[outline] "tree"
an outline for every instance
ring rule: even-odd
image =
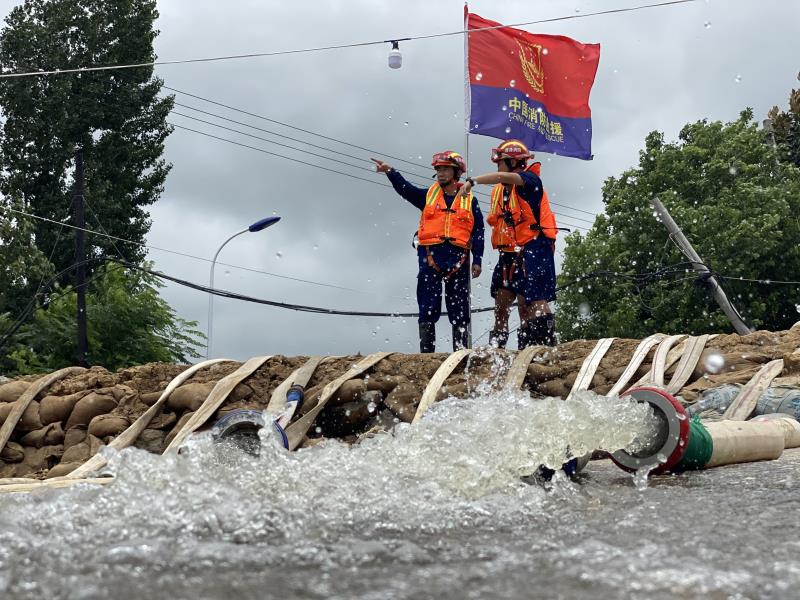
[[[87,239],[87,257],[117,254],[114,244],[129,262],[141,262],[145,253],[141,246],[151,225],[145,208],[157,200],[170,167],[162,157],[165,139],[171,130],[165,120],[173,104],[173,97],[158,97],[163,81],[152,75],[152,66],[142,68],[0,79],[0,105],[4,118],[0,148],[0,193],[20,200],[22,206],[36,215],[60,222],[70,218],[72,197],[71,182],[76,149],[85,151],[87,218],[88,226],[135,242],[129,244],[98,237]],[[152,27],[158,15],[155,0],[28,0],[12,10],[0,35],[0,62],[6,72],[65,69],[99,65],[141,63],[154,61],[153,41],[158,32]],[[36,221],[33,240],[43,254],[51,255],[57,273],[74,263],[71,235],[59,235],[59,225]],[[62,284],[69,282],[72,273],[63,275]]]
[[[781,159],[800,167],[800,90],[793,89],[790,94],[788,111],[781,111],[776,105],[769,113],[774,139],[781,149]],[[800,80],[800,73],[797,78]]]
[[[200,356],[196,348],[203,346],[204,335],[196,329],[196,322],[188,322],[176,316],[175,311],[157,294],[159,285],[155,277],[141,271],[123,268],[113,262],[97,269],[87,291],[87,310],[92,316],[88,326],[90,364],[101,365],[111,370],[152,361],[169,362],[183,362]],[[18,373],[53,370],[72,365],[76,349],[76,325],[75,316],[77,295],[71,286],[52,293],[47,307],[38,307],[32,321],[22,326],[8,347],[2,349],[4,357],[0,363],[3,372]],[[9,324],[0,320],[0,328],[5,330]]]
[[[51,263],[34,245],[32,220],[12,211],[24,208],[20,201],[9,198],[0,198],[0,253],[0,314],[15,313],[27,304],[40,285],[54,273]]]
[[[684,126],[677,142],[667,143],[660,132],[649,133],[638,166],[606,181],[602,191],[606,208],[585,237],[575,233],[568,237],[560,283],[565,284],[584,274],[605,270],[622,275],[583,281],[562,291],[558,301],[563,339],[617,336],[638,338],[656,332],[698,333],[733,330],[730,324],[685,263],[665,280],[642,283],[624,277],[657,270],[686,261],[668,238],[666,230],[655,218],[648,201],[655,196],[661,199],[711,269],[726,276],[780,280],[800,280],[800,220],[800,170],[793,165],[778,162],[778,149],[771,145],[768,133],[755,124],[749,109],[732,123],[702,121]],[[798,320],[798,288],[723,280],[723,286],[748,323],[773,330],[786,329]]]

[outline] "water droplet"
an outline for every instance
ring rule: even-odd
[[[510,87],[515,87],[516,82],[513,78],[509,83]]]
[[[511,130],[510,126],[507,126],[504,131],[505,131],[506,134],[508,134],[512,131]]]
[[[318,244],[314,244],[313,246],[313,250],[317,251],[319,249],[319,245]]]
[[[315,426],[315,432],[318,434],[322,433],[322,431],[321,427],[317,426],[316,428]]]
[[[579,305],[578,309],[580,316],[585,318],[589,316],[590,312],[590,308],[589,304],[584,302]]]
[[[390,115],[387,117],[390,121],[392,119],[392,115]]]
[[[736,167],[735,166],[731,166],[728,171],[732,175],[736,175],[737,173],[738,172]]]
[[[543,48],[542,50],[542,54],[545,55],[549,54],[549,50],[547,48]]]
[[[375,403],[373,402],[369,402],[367,406],[367,410],[371,413],[374,413],[376,409],[377,408]]]
[[[282,251],[277,251],[276,253],[276,257],[278,258],[282,258],[283,254]]]
[[[405,121],[404,123],[404,127],[405,125],[406,127],[409,126],[409,122],[407,121]]]
[[[738,83],[739,83],[742,81],[742,77],[741,74],[737,74],[735,78],[735,82]]]
[[[723,368],[725,364],[725,359],[720,353],[716,352],[712,352],[705,357],[704,365],[705,369],[708,373],[715,374],[720,372]]]
[[[478,72],[476,75],[476,80],[479,81],[481,80],[483,76],[481,72]]]
[[[705,21],[704,25],[705,29],[709,29],[712,27],[712,23],[709,21]]]
[[[502,106],[502,111],[507,111],[507,106],[505,105]]]

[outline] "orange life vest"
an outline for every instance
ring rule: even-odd
[[[451,208],[447,208],[443,191],[438,183],[434,183],[427,192],[426,203],[421,215],[418,233],[419,246],[428,246],[448,242],[465,249],[470,249],[474,224],[474,217],[472,211],[473,193],[453,201]]]
[[[550,207],[547,193],[543,189],[538,222],[529,203],[521,199],[517,192],[517,186],[511,186],[507,206],[504,197],[504,184],[497,184],[493,189],[491,195],[491,205],[487,221],[492,228],[492,247],[503,252],[514,252],[516,247],[520,247],[537,238],[541,232],[548,238],[555,240],[557,236],[557,227],[555,217]],[[536,162],[527,169],[538,176],[540,172],[541,163]],[[502,215],[506,210],[511,213],[514,225],[508,224]]]

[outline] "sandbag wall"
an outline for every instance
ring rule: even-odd
[[[66,475],[94,455],[103,444],[108,444],[157,400],[169,382],[188,367],[179,365],[151,364],[110,373],[99,367],[61,379],[36,396],[22,414],[0,456],[0,478],[46,478]],[[412,422],[424,390],[448,354],[406,355],[400,353],[388,355],[362,375],[345,381],[318,416],[303,445],[311,445],[328,436],[352,442],[367,431],[390,429],[399,421]],[[709,342],[679,396],[687,403],[693,403],[702,391],[727,383],[745,383],[769,360],[785,359],[781,382],[800,384],[800,357],[792,354],[800,345],[800,329],[783,332],[758,332],[748,336],[720,335]],[[204,401],[216,383],[242,365],[230,360],[200,370],[172,393],[159,413],[137,437],[134,446],[160,454]],[[598,343],[594,341],[575,341],[550,349],[541,349],[527,368],[523,385],[535,395],[567,397],[583,364]],[[235,389],[208,422],[238,408],[266,409],[273,390],[306,361],[306,357],[273,356]],[[496,355],[479,349],[460,363],[438,391],[437,398],[466,396],[480,381],[489,380],[500,386],[505,382],[497,367]],[[600,394],[608,392],[626,369],[640,340],[614,339],[587,386]],[[328,358],[316,368],[307,387],[307,399],[295,420],[313,408],[325,385],[344,374],[360,357]],[[16,401],[38,379],[32,376],[0,385],[0,427],[4,423]],[[725,363],[719,373],[707,373],[705,357],[713,352],[722,355]],[[633,383],[649,373],[656,349],[654,345],[632,378]],[[508,367],[517,353],[501,352]]]

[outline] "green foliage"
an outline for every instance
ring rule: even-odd
[[[606,209],[584,237],[576,233],[568,237],[560,285],[599,270],[630,274],[654,271],[686,260],[669,239],[664,226],[657,221],[648,201],[659,197],[707,265],[723,275],[757,279],[800,280],[800,220],[800,171],[793,165],[778,162],[779,150],[772,146],[766,132],[754,123],[751,110],[732,123],[700,121],[683,127],[677,143],[667,143],[660,132],[649,133],[638,166],[606,181],[602,189]],[[615,278],[589,280],[562,291],[558,301],[563,339],[617,336],[638,338],[658,331],[696,333],[733,330],[730,324],[704,287],[695,285],[690,273],[672,275],[673,281],[640,286]],[[800,318],[796,306],[800,301],[797,288],[724,280],[723,285],[734,304],[752,326],[777,330],[788,328]]]
[[[127,270],[114,263],[97,270],[87,289],[87,306],[89,349],[88,360],[90,364],[103,366],[111,370],[152,361],[185,362],[191,358],[199,358],[197,348],[203,346],[204,335],[196,329],[196,322],[188,322],[180,319],[158,293],[159,284],[154,277],[137,270]],[[53,370],[74,364],[77,351],[76,336],[76,318],[77,296],[73,288],[66,288],[53,294],[47,307],[39,307],[30,323],[23,325],[9,346],[0,366],[4,372],[20,373]],[[0,326],[6,330],[8,318]]]
[[[152,66],[134,69],[0,80],[0,105],[4,118],[0,143],[0,192],[6,196],[22,198],[35,215],[63,222],[71,213],[73,160],[78,147],[84,148],[86,178],[87,222],[90,228],[142,243],[151,224],[144,208],[157,200],[170,167],[162,158],[164,142],[171,129],[165,121],[173,103],[172,97],[158,98],[163,81],[152,75]],[[0,63],[5,71],[25,71],[75,68],[96,65],[141,63],[155,60],[153,41],[158,32],[152,27],[158,15],[155,0],[28,0],[12,10],[0,35]],[[48,256],[55,247],[52,261],[58,273],[73,262],[72,235],[58,236],[59,225],[36,221],[33,240],[40,251]],[[118,254],[110,239],[91,236],[87,241],[87,257]],[[139,245],[115,242],[128,261],[136,263],[145,257]],[[67,284],[71,274],[65,274],[60,283]]]
[[[776,106],[770,111],[769,116],[772,122],[775,142],[779,145],[782,160],[800,167],[800,90],[793,89],[790,94],[788,110],[782,111]],[[800,80],[800,73],[797,78]]]
[[[52,265],[36,247],[33,240],[33,227],[30,219],[6,209],[21,210],[27,212],[23,203],[18,200],[0,197],[0,270],[0,314],[17,311],[28,302],[40,283],[52,276],[53,272]]]

